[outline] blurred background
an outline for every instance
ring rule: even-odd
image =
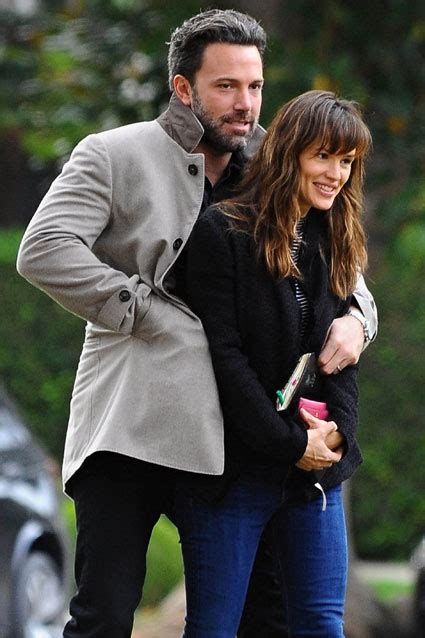
[[[261,123],[266,127],[280,103],[310,88],[329,89],[361,103],[374,137],[374,150],[367,167],[365,220],[369,238],[370,264],[366,279],[379,307],[380,324],[378,340],[365,352],[361,362],[361,413],[360,436],[365,462],[352,481],[350,498],[353,540],[356,555],[363,560],[407,561],[425,533],[425,138],[425,3],[421,0],[253,0],[209,3],[201,0],[50,0],[0,0],[0,381],[19,406],[32,431],[52,458],[60,464],[67,422],[69,399],[83,337],[84,323],[62,309],[15,274],[16,253],[23,230],[75,144],[88,133],[156,116],[166,107],[169,96],[166,65],[167,45],[171,30],[199,10],[213,7],[241,9],[260,20],[270,36],[266,58],[264,99]],[[177,547],[175,531],[163,520],[151,549],[158,567],[148,583],[145,604],[155,604],[181,577],[180,558],[164,547]],[[66,504],[71,530],[73,513]]]

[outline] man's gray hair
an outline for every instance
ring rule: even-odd
[[[217,43],[226,43],[253,46],[257,47],[262,59],[266,46],[266,33],[259,23],[249,15],[231,9],[227,10],[212,9],[198,14],[185,21],[182,25],[173,31],[169,44],[168,65],[170,90],[173,90],[173,78],[178,74],[183,75],[193,85],[195,75],[201,66],[203,53],[208,44]]]

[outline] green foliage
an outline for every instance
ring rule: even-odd
[[[413,583],[400,582],[396,580],[375,580],[369,582],[369,583],[380,601],[384,603],[388,604],[410,595],[413,593],[414,587]]]
[[[103,2],[58,3],[56,10],[46,9],[27,19],[7,14],[0,23],[0,36],[7,45],[0,56],[0,137],[15,127],[20,127],[22,146],[37,165],[42,165],[67,155],[75,144],[88,133],[143,119],[155,117],[168,99],[165,43],[175,22],[170,22],[181,9],[169,8],[165,14],[144,2],[128,0],[110,0]]]
[[[365,457],[365,462],[353,483],[353,521],[357,547],[362,557],[401,559],[407,558],[425,531],[425,500],[423,496],[425,481],[425,431],[424,424],[425,404],[425,370],[423,360],[423,346],[425,339],[425,220],[405,225],[388,253],[388,259],[379,278],[379,286],[375,286],[375,297],[381,311],[380,320],[379,345],[372,345],[365,355],[361,369],[361,422],[360,439]]]
[[[180,582],[183,576],[183,570],[181,552],[177,529],[174,526],[166,517],[162,516],[154,529],[148,550],[147,561],[147,573],[142,604],[147,607],[156,605]]]
[[[17,250],[22,231],[13,229],[0,233],[0,288],[1,310],[0,333],[0,377],[2,382],[21,407],[31,428],[56,459],[61,459],[69,409],[69,403],[75,374],[84,334],[84,325],[82,321],[64,310],[44,294],[33,287],[17,274],[15,266]]]

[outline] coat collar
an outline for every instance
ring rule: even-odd
[[[183,104],[179,98],[173,92],[167,110],[157,118],[157,121],[167,134],[188,153],[192,153],[201,140],[204,130],[201,124],[191,109]],[[258,125],[247,147],[244,151],[244,156],[249,159],[258,148],[265,133],[265,129]]]

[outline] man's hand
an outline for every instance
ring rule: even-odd
[[[322,350],[318,359],[318,363],[320,370],[323,374],[332,374],[340,372],[345,367],[357,363],[361,354],[364,344],[364,332],[361,323],[353,316],[347,315],[334,320],[330,327]]]

